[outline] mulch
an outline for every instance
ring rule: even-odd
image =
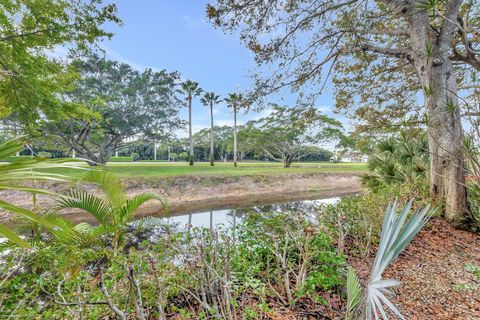
[[[433,319],[438,320],[454,319],[465,320],[480,319],[480,235],[473,233],[454,229],[444,220],[440,218],[434,218],[417,236],[391,267],[384,274],[384,279],[396,279],[401,281],[401,285],[395,289],[394,296],[390,299],[399,309],[406,319],[419,320]],[[350,263],[358,270],[360,277],[364,279],[368,278],[368,266],[371,262],[372,256],[367,259],[351,259]]]

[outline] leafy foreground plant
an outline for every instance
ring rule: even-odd
[[[57,238],[62,238],[67,241],[75,240],[82,241],[88,241],[103,234],[108,234],[112,235],[112,245],[114,258],[117,256],[119,245],[121,244],[129,223],[134,216],[136,210],[147,201],[155,199],[161,201],[163,200],[156,194],[148,192],[136,195],[131,198],[128,198],[122,183],[116,176],[104,171],[91,171],[86,174],[83,180],[98,185],[101,190],[104,194],[104,197],[98,197],[93,194],[83,190],[73,189],[59,201],[59,209],[76,208],[81,209],[89,213],[96,218],[100,225],[94,228],[84,223],[68,229],[69,233],[56,233]],[[56,220],[62,220],[66,229],[69,223],[57,216]]]
[[[34,159],[20,160],[0,165],[0,190],[14,190],[26,192],[34,194],[33,199],[35,206],[35,195],[39,194],[50,195],[55,195],[53,192],[32,186],[28,186],[18,183],[26,181],[32,182],[37,181],[72,181],[70,177],[64,175],[39,171],[43,169],[61,168],[82,169],[78,164],[65,163],[73,160],[58,159],[32,158]],[[0,199],[0,208],[7,210],[15,214],[21,218],[35,223],[44,227],[49,230],[62,230],[61,226],[39,215],[35,212],[27,209],[16,206]],[[24,140],[22,136],[17,138],[0,144],[0,160],[4,160],[23,150],[24,146]],[[0,235],[6,238],[11,242],[17,245],[28,249],[32,245],[24,240],[16,233],[4,225],[0,224]]]
[[[401,313],[385,295],[385,293],[390,293],[389,289],[400,284],[399,281],[392,279],[382,279],[382,274],[386,269],[399,255],[406,247],[431,217],[432,213],[429,206],[422,209],[416,209],[412,214],[408,220],[407,220],[412,204],[411,200],[402,210],[399,216],[396,213],[396,201],[387,207],[382,228],[380,241],[368,284],[363,290],[363,294],[360,298],[361,286],[357,276],[353,269],[349,270],[347,278],[347,319],[355,319],[355,315],[363,314],[367,320],[376,319],[380,319],[379,315],[384,319],[388,319],[387,312],[384,305],[399,318],[404,319]]]

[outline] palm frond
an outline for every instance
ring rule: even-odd
[[[108,172],[104,171],[95,170],[89,172],[84,176],[83,180],[99,185],[99,186],[102,191],[107,197],[113,209],[116,210],[120,209],[126,201],[126,197],[124,188],[122,182],[114,175]]]
[[[24,136],[19,136],[19,137],[9,140],[0,144],[0,160],[4,160],[13,155],[23,150],[24,146]]]
[[[75,208],[84,210],[89,213],[98,220],[100,224],[107,225],[111,223],[112,215],[112,209],[110,204],[92,194],[85,191],[75,189],[68,192],[65,196],[61,197],[58,201],[59,207],[60,209],[69,208]]]
[[[0,200],[0,208],[2,208],[13,213],[22,218],[34,222],[43,226],[50,229],[55,229],[59,227],[50,222],[42,217],[36,213],[27,209],[19,207],[9,203],[2,200]]]
[[[358,278],[353,268],[349,267],[347,275],[347,301],[346,320],[354,319],[355,312],[361,300],[362,289]]]
[[[378,319],[380,315],[384,319],[388,319],[384,306],[388,308],[401,319],[404,319],[396,307],[386,298],[385,293],[388,293],[390,288],[401,284],[396,280],[386,280],[382,279],[382,275],[385,270],[399,255],[427,222],[433,213],[428,206],[423,209],[416,209],[407,220],[412,204],[412,200],[404,206],[398,217],[396,213],[396,202],[388,205],[385,215],[379,244],[366,291],[366,316],[367,320]]]
[[[145,193],[139,194],[127,200],[120,210],[120,221],[126,223],[133,215],[138,208],[143,204],[148,201],[153,200],[160,200],[163,204],[163,199],[154,193],[147,192]]]
[[[82,223],[75,225],[63,217],[57,214],[50,214],[46,216],[45,215],[45,219],[60,227],[55,230],[51,231],[57,240],[63,243],[76,245],[87,246],[96,243],[98,238],[93,235],[93,228],[89,225],[85,223]]]
[[[14,232],[4,225],[0,223],[0,235],[7,239],[9,241],[23,248],[31,248],[30,244],[24,240]]]

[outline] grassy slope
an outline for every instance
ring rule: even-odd
[[[235,168],[232,163],[218,163],[213,167],[209,166],[209,163],[196,163],[192,168],[185,162],[167,163],[143,163],[110,163],[106,166],[109,170],[120,176],[127,177],[137,177],[141,176],[160,177],[190,175],[230,175],[234,176],[245,175],[258,175],[273,174],[296,173],[349,172],[360,172],[366,170],[366,163],[294,163],[291,168],[284,168],[278,163],[270,163],[262,162],[254,163],[250,162],[244,163],[239,163],[239,167]],[[83,173],[77,170],[61,169],[53,172],[60,173],[70,173],[76,175]]]

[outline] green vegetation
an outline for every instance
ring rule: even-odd
[[[134,160],[134,158],[132,157],[118,156],[120,157],[111,157],[109,160],[109,162],[133,162]]]
[[[105,57],[119,55],[99,47],[101,40],[114,36],[105,28],[121,23],[116,6],[108,1],[59,0],[49,1],[0,0],[0,211],[13,215],[12,224],[0,223],[0,316],[9,319],[229,319],[387,319],[392,316],[403,320],[413,307],[416,318],[435,318],[444,298],[434,295],[475,292],[479,287],[459,280],[459,274],[476,283],[480,280],[479,253],[466,247],[479,242],[478,234],[454,230],[461,227],[478,233],[480,226],[480,113],[478,88],[480,8],[478,0],[410,1],[309,1],[215,0],[207,5],[206,16],[216,27],[240,37],[250,50],[259,66],[253,75],[253,87],[241,92],[239,86],[230,94],[203,91],[200,84],[175,71],[135,66]],[[312,177],[322,179],[317,173],[334,173],[328,179],[359,176],[365,187],[363,194],[343,198],[331,206],[312,203],[244,209],[227,213],[233,224],[214,228],[210,212],[210,228],[192,227],[192,212],[185,227],[154,216],[134,220],[139,207],[153,200],[166,204],[159,194],[138,189],[155,186],[162,195],[179,192],[186,202],[199,202],[188,181],[194,181],[213,198],[223,196],[217,182],[237,191],[245,180],[269,188],[272,180],[286,182],[270,188],[297,195],[309,188]],[[194,133],[193,103],[197,97],[209,109],[210,127]],[[214,125],[214,108],[231,107],[233,125]],[[326,87],[333,87],[335,107],[327,110],[315,103]],[[474,314],[460,314],[473,308],[465,303],[459,312],[438,312],[443,317],[468,318]],[[341,122],[329,116],[342,111],[353,121],[345,133]],[[417,284],[416,274],[425,264],[432,273],[453,272],[440,279],[424,271]],[[95,223],[71,222],[79,210]],[[395,262],[412,242],[403,266],[411,268],[397,268]],[[434,215],[428,230],[420,234],[420,241],[411,242]],[[407,301],[418,286],[422,299]],[[400,287],[395,305],[391,299],[391,288]],[[15,204],[18,193],[32,195],[25,201]],[[126,190],[122,182],[130,178],[136,189]],[[175,135],[188,124],[188,139]],[[188,121],[179,118],[183,107],[188,108]],[[402,288],[400,281],[408,274],[409,285]],[[293,107],[279,105],[296,97]],[[368,157],[368,163],[346,163],[351,161]],[[57,49],[70,51],[68,55],[57,57]],[[294,184],[288,181],[293,176],[269,177],[296,173]],[[172,186],[173,177],[188,176]],[[329,142],[333,147],[324,150],[321,142]],[[424,106],[418,106],[419,94],[423,94]],[[464,133],[461,125],[467,121],[469,133]],[[240,113],[258,112],[243,119]],[[447,252],[440,257],[427,251]]]
[[[281,163],[267,162],[257,162],[239,163],[237,168],[232,167],[230,163],[217,162],[213,168],[209,163],[198,163],[191,168],[187,162],[167,163],[169,162],[152,162],[144,163],[140,162],[135,164],[123,164],[111,163],[106,166],[106,170],[122,177],[133,177],[137,176],[154,177],[161,177],[185,175],[266,175],[271,174],[300,173],[321,173],[364,172],[367,168],[367,164],[363,163],[295,163],[289,168],[285,169]],[[78,175],[80,173],[67,169],[55,169],[50,172]]]
[[[92,228],[84,224],[80,224],[72,228],[75,233],[75,237],[67,236],[69,242],[81,240],[82,244],[91,242],[103,234],[108,234],[112,236],[112,243],[113,257],[117,256],[119,248],[123,244],[124,238],[128,224],[133,219],[135,211],[144,203],[150,200],[162,200],[159,196],[153,193],[142,193],[128,199],[122,184],[115,176],[103,171],[91,171],[82,178],[83,181],[92,183],[98,185],[103,193],[104,197],[98,197],[88,192],[80,190],[72,190],[59,200],[59,209],[82,209],[95,217],[99,224],[97,228]],[[64,233],[70,230],[62,230],[59,232],[55,230],[54,234]]]

